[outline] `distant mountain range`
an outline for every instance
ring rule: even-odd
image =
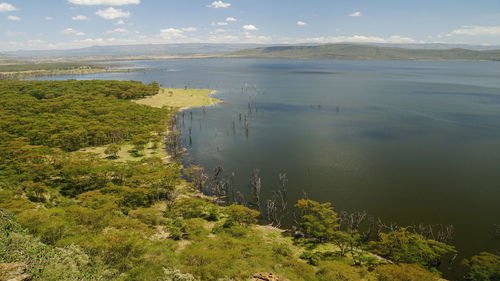
[[[73,60],[92,59],[90,60],[156,58],[176,56],[182,57],[195,56],[253,58],[295,58],[328,59],[377,60],[500,60],[500,46],[482,46],[443,44],[363,44],[345,43],[320,45],[316,44],[290,45],[231,44],[224,44],[199,43],[195,44],[153,44],[135,45],[97,46],[77,49],[59,50],[37,50],[33,51],[23,50],[0,53],[0,59],[8,57],[9,59],[16,58],[23,60]]]
[[[418,49],[414,48],[407,48],[365,45],[351,44],[326,44],[328,45],[308,46],[282,46],[262,47],[237,51],[230,54],[229,57],[246,58],[283,58],[306,59],[337,59],[360,60],[500,60],[500,49],[492,50],[475,50],[460,48],[451,48],[432,49],[422,48]]]
[[[25,50],[6,52],[9,55],[21,57],[123,57],[146,56],[163,56],[182,55],[205,54],[219,54],[233,52],[239,50],[260,47],[264,45],[254,44],[200,44],[151,44],[131,45],[97,46],[77,49],[57,50]]]

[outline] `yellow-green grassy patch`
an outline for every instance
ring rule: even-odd
[[[160,108],[164,106],[168,106],[178,108],[200,107],[213,105],[222,102],[221,100],[214,98],[210,97],[211,94],[215,93],[215,91],[202,89],[186,89],[166,88],[162,88],[157,95],[152,96],[141,99],[134,101],[137,103],[154,107]]]

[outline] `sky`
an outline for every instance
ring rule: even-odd
[[[214,0],[4,0],[0,0],[0,51],[58,49],[78,48],[99,45],[145,44],[152,43],[245,43],[281,44],[354,42],[397,43],[451,43],[481,45],[500,45],[500,0]]]

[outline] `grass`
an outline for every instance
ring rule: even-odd
[[[138,100],[135,100],[135,102],[141,104],[150,106],[160,108],[164,106],[168,106],[183,109],[193,107],[197,107],[208,106],[223,102],[220,100],[209,96],[215,93],[215,91],[202,89],[188,89],[166,88],[162,88],[157,95]]]

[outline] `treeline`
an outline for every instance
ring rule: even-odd
[[[105,72],[110,71],[106,65],[96,64],[90,64],[74,62],[40,63],[23,63],[15,62],[15,63],[0,65],[0,80],[7,80],[24,79],[34,77],[61,75],[66,75],[75,74],[73,75],[83,74]]]
[[[43,145],[60,148],[66,151],[74,151],[84,147],[96,146],[128,140],[135,135],[165,132],[165,120],[174,112],[167,109],[158,109],[136,104],[126,101],[156,94],[160,88],[157,83],[146,85],[138,82],[94,81],[71,81],[7,81],[0,83],[0,138],[4,140],[11,140],[21,137],[25,138],[31,145]]]

